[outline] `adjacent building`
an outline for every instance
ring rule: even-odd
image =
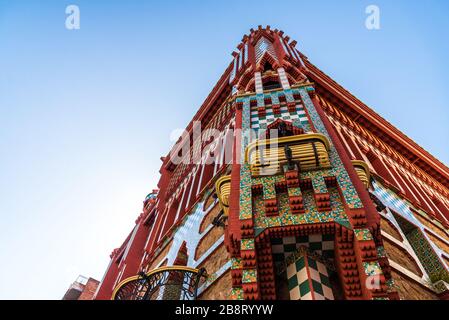
[[[93,300],[95,294],[98,287],[100,283],[99,281],[89,277],[89,278],[80,275],[71,285],[61,300]]]

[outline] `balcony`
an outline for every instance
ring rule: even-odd
[[[258,140],[249,144],[246,150],[245,157],[245,162],[250,164],[251,170],[253,176],[268,175],[272,175],[281,173],[284,166],[296,164],[301,171],[306,171],[320,169],[325,169],[331,167],[329,156],[329,141],[323,134],[315,133],[309,133],[278,138],[262,140]]]
[[[359,178],[362,182],[364,184],[365,188],[368,188],[370,183],[370,173],[368,165],[363,161],[357,160],[353,160],[351,161],[357,174]]]
[[[117,285],[112,295],[112,300],[195,300],[197,296],[198,286],[201,280],[205,275],[205,269],[197,269],[181,266],[167,266],[155,269],[147,273],[143,273],[126,279]]]
[[[219,200],[220,205],[223,210],[225,216],[228,216],[229,204],[229,197],[231,189],[231,176],[227,175],[229,176],[223,176],[218,179],[217,180],[215,184],[216,193]]]

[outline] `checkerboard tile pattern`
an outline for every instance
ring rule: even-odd
[[[411,204],[402,199],[398,196],[391,190],[384,187],[376,181],[374,179],[373,184],[374,191],[372,192],[388,207],[396,211],[408,219],[412,221],[416,224],[420,225],[420,222],[414,216],[410,209]]]
[[[288,287],[290,296],[290,300],[334,300],[332,289],[329,278],[329,273],[325,265],[321,262],[317,261],[305,254],[292,263],[287,268]]]
[[[255,89],[257,94],[262,94],[263,92],[263,88],[262,77],[260,72],[256,72],[255,75]]]
[[[284,68],[279,68],[278,71],[279,77],[281,81],[282,88],[285,90],[291,89],[290,88],[289,81],[288,81]]]
[[[284,120],[289,121],[299,120],[300,124],[304,126],[308,126],[308,119],[304,110],[302,104],[296,104],[296,111],[290,113],[286,105],[281,105],[280,110],[280,114],[275,115],[271,106],[266,106],[266,115],[263,117],[259,117],[258,111],[256,107],[251,108],[251,128],[256,129],[266,129],[269,124],[280,118]]]
[[[326,258],[333,259],[334,245],[334,239],[333,235],[323,235],[318,234],[314,235],[293,237],[287,237],[276,239],[272,239],[272,249],[273,257],[275,264],[284,262],[288,257],[294,253],[301,247],[307,247],[310,251],[321,255]]]

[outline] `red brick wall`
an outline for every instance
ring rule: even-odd
[[[85,286],[83,291],[79,297],[78,300],[92,300],[95,293],[100,282],[94,279],[90,278],[89,279]]]

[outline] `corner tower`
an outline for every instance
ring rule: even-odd
[[[244,134],[239,143],[244,159],[233,164],[231,176],[230,205],[226,242],[228,249],[232,256],[233,293],[246,299],[332,299],[336,296],[348,299],[389,298],[388,276],[381,268],[389,263],[377,254],[382,248],[379,225],[379,216],[367,192],[369,173],[361,163],[359,173],[364,177],[365,185],[361,180],[351,160],[322,109],[313,84],[306,74],[306,67],[294,41],[280,31],[268,28],[255,30],[244,38],[235,57],[230,82],[235,93],[236,127],[244,132],[254,131],[256,136],[255,140]],[[279,135],[273,139],[265,134],[277,128]],[[282,133],[279,128],[285,128]]]
[[[294,300],[373,299],[444,299],[448,297],[449,227],[449,169],[434,158],[314,66],[296,47],[297,43],[279,30],[259,27],[243,37],[230,64],[169,154],[162,158],[161,177],[158,188],[145,199],[143,211],[136,221],[136,226],[122,245],[112,253],[110,265],[97,293],[97,298],[134,299],[286,299]],[[151,284],[142,289],[141,282]]]

